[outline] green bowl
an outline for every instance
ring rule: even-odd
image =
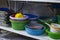
[[[24,27],[28,22],[28,20],[18,21],[14,20],[10,20],[11,22],[12,28],[16,30],[24,30],[26,28]]]
[[[48,36],[54,39],[59,39],[60,37],[60,33],[54,33],[50,32],[50,31],[49,27],[48,29],[46,29],[47,34],[48,32]]]

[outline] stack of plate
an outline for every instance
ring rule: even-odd
[[[9,15],[11,15],[10,10],[7,8],[0,8],[0,25],[3,26],[10,26],[11,22],[10,24],[9,18]]]
[[[3,26],[8,26],[7,22],[9,21],[6,22],[7,18],[6,20],[7,16],[8,13],[4,11],[0,11],[0,25]]]

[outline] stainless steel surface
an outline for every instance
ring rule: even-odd
[[[24,1],[28,2],[26,1],[37,2],[47,2],[56,3],[60,3],[60,0],[8,0],[11,1]]]

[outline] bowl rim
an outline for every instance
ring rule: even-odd
[[[25,18],[15,18],[11,16],[10,17],[9,15],[10,19],[15,20],[25,20],[29,18],[26,14],[25,16],[24,14]]]
[[[60,28],[54,25],[59,25],[60,27],[60,25],[56,23],[52,23],[51,26],[51,27],[55,29],[60,30]]]
[[[41,30],[42,31],[46,29],[46,27],[43,27],[43,29],[36,29],[28,27],[27,26],[29,25],[25,25],[25,28],[28,28],[34,30]]]
[[[38,19],[38,16],[37,15],[29,14],[23,14],[29,16],[29,20],[34,20]],[[31,17],[31,15],[33,16],[35,17]]]
[[[53,34],[60,35],[60,33],[56,33],[50,32],[50,28],[46,29],[46,32],[49,34]]]

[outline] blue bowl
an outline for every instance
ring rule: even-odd
[[[35,15],[31,14],[23,14],[29,16],[29,20],[37,20],[39,18]]]
[[[0,8],[0,11],[9,11],[9,9],[7,8]]]
[[[37,36],[41,35],[45,33],[45,29],[47,28],[43,27],[43,29],[36,29],[30,28],[27,24],[25,27],[26,32],[29,34]]]

